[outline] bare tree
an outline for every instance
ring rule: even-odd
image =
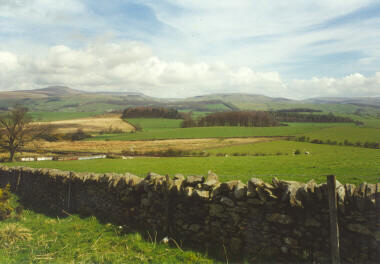
[[[0,148],[9,151],[9,161],[13,162],[15,153],[21,149],[27,141],[34,139],[32,135],[37,130],[34,130],[31,122],[32,120],[31,116],[28,113],[28,109],[24,107],[19,106],[15,106],[9,113],[2,116],[0,116]]]

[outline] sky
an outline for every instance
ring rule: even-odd
[[[282,1],[254,0],[62,0],[0,0],[0,91],[42,88],[53,85],[62,85],[86,91],[115,91],[138,92],[157,97],[184,97],[215,93],[246,93],[297,99],[320,97],[380,96],[380,0],[321,0],[315,1],[293,0]]]

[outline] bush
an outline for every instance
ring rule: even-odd
[[[135,131],[141,132],[143,130],[141,125],[138,123],[137,123],[133,125],[135,129]]]
[[[81,129],[79,129],[74,133],[67,133],[63,138],[66,140],[77,141],[93,137],[90,134],[86,133]]]
[[[16,243],[19,241],[28,241],[32,240],[32,235],[30,230],[16,223],[12,223],[5,225],[0,231],[0,248],[7,248],[11,247]]]
[[[108,129],[103,130],[99,132],[100,135],[105,134],[119,134],[123,133],[122,129],[118,128],[113,128],[111,124]]]
[[[9,218],[14,209],[13,208],[10,204],[9,202],[10,194],[10,186],[9,184],[4,188],[0,189],[0,220],[5,220],[3,219]]]
[[[297,148],[294,152],[295,155],[297,155],[301,154],[301,151],[298,149]]]

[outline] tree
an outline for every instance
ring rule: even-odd
[[[28,113],[28,109],[24,107],[19,106],[15,106],[9,113],[0,117],[0,148],[9,151],[9,161],[13,162],[15,153],[21,149],[25,144],[28,141],[33,139],[33,134],[36,134],[37,129],[33,129],[32,120],[31,116]]]

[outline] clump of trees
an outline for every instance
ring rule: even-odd
[[[181,127],[194,127],[225,126],[233,126],[256,127],[269,127],[281,125],[274,117],[271,113],[263,111],[231,111],[229,112],[220,112],[214,113],[201,117],[197,120],[192,119],[190,116],[187,116],[182,123]]]
[[[122,118],[161,118],[178,119],[182,119],[183,115],[176,110],[176,109],[160,107],[135,107],[133,108],[128,108],[123,111]]]
[[[326,122],[343,123],[341,122],[350,123],[354,123],[358,125],[362,125],[363,123],[359,121],[356,121],[348,117],[337,116],[331,113],[327,114],[303,114],[299,112],[292,112],[286,111],[282,110],[284,111],[275,111],[271,113],[275,116],[276,120],[280,122]]]
[[[81,129],[77,129],[77,131],[72,133],[68,133],[63,136],[63,139],[66,140],[77,141],[93,137],[91,135],[91,134],[85,132]]]

